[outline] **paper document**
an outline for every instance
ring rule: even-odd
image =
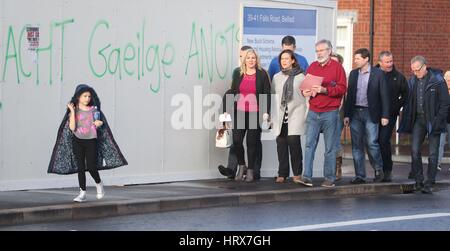
[[[313,86],[317,85],[320,86],[321,86],[324,78],[322,77],[314,76],[316,75],[307,74],[304,80],[301,84],[300,86],[300,90],[311,90]]]

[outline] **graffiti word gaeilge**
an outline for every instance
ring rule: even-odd
[[[150,83],[151,92],[158,93],[161,87],[162,74],[167,79],[171,78],[171,74],[168,71],[167,67],[173,64],[175,59],[175,47],[169,42],[162,45],[155,44],[145,45],[145,21],[143,22],[141,31],[137,32],[135,43],[131,42],[127,42],[122,48],[116,47],[109,43],[94,49],[92,48],[94,39],[100,37],[109,30],[110,25],[108,21],[104,20],[99,20],[95,26],[89,38],[88,54],[89,66],[91,71],[96,77],[101,78],[107,74],[114,75],[118,74],[120,81],[124,73],[131,77],[135,77],[139,80],[147,73],[156,73],[156,84]],[[93,61],[93,57],[97,57],[102,62],[100,66],[95,67]]]

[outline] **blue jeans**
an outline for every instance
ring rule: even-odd
[[[341,137],[344,126],[343,120],[341,120],[338,116],[336,127],[336,134],[335,145],[336,157],[340,157],[342,156],[343,148],[341,142]]]
[[[377,171],[383,170],[383,163],[378,139],[379,135],[379,122],[372,122],[370,116],[368,108],[356,108],[353,114],[350,125],[352,142],[352,152],[354,161],[355,173],[356,178],[366,179],[365,158],[365,153],[364,149],[365,143],[367,143],[368,153],[373,161],[373,168]]]
[[[447,133],[441,133],[440,140],[439,151],[438,164],[440,164],[444,155],[444,151],[446,136],[449,134],[450,130],[450,124],[447,124]],[[448,142],[449,144],[450,147],[450,137]]]
[[[315,153],[319,139],[320,133],[323,132],[325,144],[324,163],[324,177],[328,180],[334,182],[336,178],[335,175],[336,169],[335,136],[339,110],[331,111],[329,112],[317,113],[310,110],[307,117],[306,124],[307,124],[306,135],[305,163],[303,176],[308,179],[311,179],[313,175],[313,166]]]

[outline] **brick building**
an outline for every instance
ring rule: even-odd
[[[381,50],[389,50],[393,52],[396,67],[408,77],[411,75],[410,70],[410,61],[413,56],[418,55],[424,55],[428,60],[430,66],[450,71],[450,0],[374,0],[374,54],[376,57]],[[338,0],[339,19],[352,19],[353,38],[351,51],[364,47],[369,49],[370,39],[370,4],[371,0]],[[347,51],[345,60],[350,60],[349,55]]]

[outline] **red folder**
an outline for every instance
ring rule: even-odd
[[[311,90],[313,86],[317,86],[315,85],[321,86],[324,78],[322,77],[314,76],[316,75],[307,74],[305,78],[301,84],[300,86],[300,90]]]

